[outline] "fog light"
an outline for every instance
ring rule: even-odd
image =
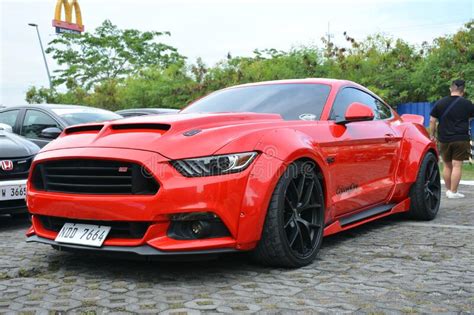
[[[170,215],[170,224],[168,228],[167,235],[171,238],[179,240],[187,240],[209,238],[213,238],[230,236],[230,232],[221,220],[215,213],[209,212],[194,212],[190,213],[181,213]]]
[[[193,221],[190,227],[193,234],[196,238],[202,238],[207,236],[208,235],[209,235],[211,227],[210,223],[205,221]]]

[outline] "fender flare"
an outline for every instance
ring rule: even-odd
[[[245,194],[241,204],[242,210],[237,234],[238,246],[239,249],[249,249],[253,248],[261,237],[266,216],[270,200],[276,186],[280,178],[290,164],[298,160],[304,159],[312,161],[316,165],[322,176],[322,184],[324,188],[328,179],[328,175],[324,158],[318,149],[318,145],[305,133],[289,128],[270,130],[260,140],[254,148],[257,151],[262,152],[260,158],[256,160],[253,166],[248,180]]]

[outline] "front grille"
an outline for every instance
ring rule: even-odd
[[[26,208],[26,203],[25,199],[17,199],[15,200],[10,200],[0,201],[0,210],[11,210],[19,208]]]
[[[146,169],[135,163],[117,161],[101,160],[85,160],[61,160],[45,162],[36,165],[32,178],[32,182],[35,189],[44,191],[59,192],[78,194],[117,194],[150,195],[157,193],[159,185]]]
[[[139,239],[143,238],[150,225],[150,222],[133,222],[111,221],[80,220],[78,219],[70,219],[58,217],[46,216],[38,216],[42,226],[46,229],[55,232],[59,232],[65,223],[90,224],[95,225],[106,226],[110,226],[111,228],[107,238],[116,238]]]
[[[11,160],[13,164],[13,170],[9,171],[4,171],[0,166],[0,180],[8,180],[23,179],[27,179],[29,171],[33,157],[29,156],[31,157],[16,158],[12,159],[13,158],[4,158],[0,157],[0,161],[5,160]]]

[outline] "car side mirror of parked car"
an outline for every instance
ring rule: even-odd
[[[61,134],[62,130],[56,127],[48,127],[50,128],[46,128],[41,131],[41,137],[47,139],[54,139],[58,137]]]
[[[10,125],[6,124],[0,123],[0,131],[3,131],[1,130],[8,132],[13,133],[12,127]]]
[[[354,102],[349,105],[346,111],[344,120],[336,121],[337,124],[341,124],[344,125],[351,122],[364,121],[368,121],[373,120],[375,116],[374,112],[372,108],[364,104],[358,102]]]

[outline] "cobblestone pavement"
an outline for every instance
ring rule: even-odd
[[[397,218],[383,220],[325,239],[318,259],[310,266],[294,270],[267,268],[251,264],[244,255],[234,255],[207,262],[165,263],[115,260],[106,258],[57,252],[47,245],[24,243],[24,233],[28,224],[0,216],[0,312],[47,313],[53,311],[90,314],[99,313],[180,313],[197,314],[206,312],[219,313],[250,313],[255,312],[278,313],[348,312],[405,313],[417,312],[426,313],[474,313],[474,187],[462,186],[467,198],[463,200],[443,200],[438,218],[430,222],[415,222]]]

